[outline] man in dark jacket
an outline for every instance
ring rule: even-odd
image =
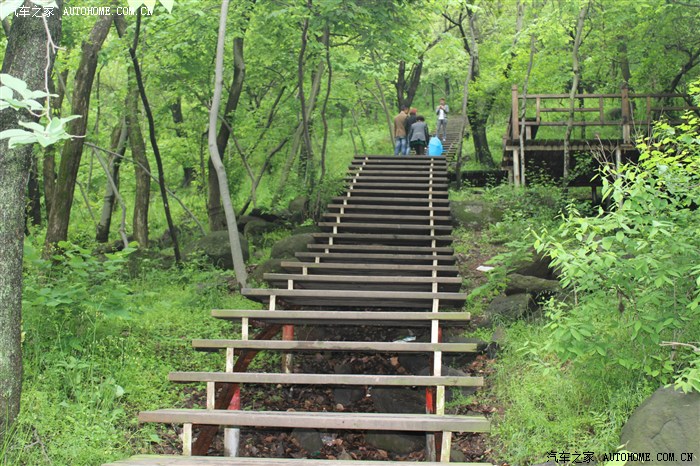
[[[416,151],[416,155],[425,155],[425,147],[427,146],[429,138],[429,132],[427,124],[425,123],[425,119],[422,115],[418,115],[417,120],[411,127],[409,132],[408,139],[411,147]]]
[[[411,108],[409,114],[408,118],[407,116],[405,123],[406,133],[407,135],[410,131],[411,126],[416,122],[417,118],[416,119],[417,109],[415,108]],[[405,149],[405,154],[403,155],[408,155],[410,151],[410,145],[411,144],[407,143]]]

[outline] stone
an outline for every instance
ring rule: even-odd
[[[512,321],[524,318],[528,315],[532,301],[532,296],[527,293],[509,295],[500,295],[493,300],[486,309],[485,314],[493,321]]]
[[[386,413],[404,413],[408,414],[425,413],[425,390],[399,387],[374,387],[370,392],[372,401],[377,412]]]
[[[309,197],[302,195],[295,198],[289,202],[287,209],[290,215],[290,220],[294,223],[299,223],[303,221],[306,217],[308,213]]]
[[[318,453],[323,447],[323,442],[320,434],[317,430],[311,429],[294,429],[291,433],[291,437],[296,439],[299,443],[299,446],[311,454]]]
[[[293,258],[296,252],[308,252],[308,243],[313,243],[313,236],[307,232],[303,234],[295,235],[284,238],[276,243],[272,246],[270,256],[275,259],[288,258]]]
[[[543,293],[554,294],[561,292],[560,284],[558,280],[552,280],[526,275],[515,273],[507,275],[507,284],[505,292],[506,295],[510,295],[524,293],[530,293],[536,296]]]
[[[477,356],[486,350],[488,343],[480,339],[461,336],[447,336],[442,340],[446,343],[469,343],[476,344],[477,348],[476,352],[452,353],[443,353],[443,363],[449,366],[463,367],[469,364],[475,360]]]
[[[539,255],[533,250],[531,259],[520,261],[516,266],[514,272],[521,275],[527,275],[549,280],[555,277],[555,272],[551,267],[551,258],[548,256]]]
[[[505,339],[505,331],[503,327],[497,327],[493,333],[490,341],[486,349],[486,354],[489,359],[494,359],[503,346]]]
[[[480,230],[490,224],[497,223],[503,219],[503,211],[490,203],[480,200],[471,199],[469,200],[459,200],[451,201],[450,206],[453,223],[457,226],[461,226],[477,230]]]
[[[244,233],[245,237],[251,241],[256,242],[260,241],[265,233],[272,231],[277,228],[277,224],[261,219],[250,220],[245,226],[244,229]]]
[[[406,433],[389,433],[378,431],[369,431],[365,436],[366,442],[375,447],[386,451],[395,454],[405,455],[415,451],[422,450],[425,446],[425,433],[419,433],[410,434]]]
[[[338,387],[333,389],[334,400],[342,405],[346,407],[364,398],[365,396],[365,389],[361,387],[355,387],[349,386],[347,387]],[[352,374],[353,372],[350,364],[339,364],[333,367],[336,374]]]
[[[205,257],[207,257],[211,263],[218,267],[228,270],[233,270],[233,258],[232,260],[228,231],[225,230],[212,232],[196,241],[192,246],[188,248],[188,255],[196,251],[201,251]],[[241,237],[240,240],[243,257],[246,262],[249,258],[249,245],[246,239]]]
[[[304,234],[313,233],[317,233],[322,231],[321,228],[314,224],[310,225],[302,225],[297,227],[292,230],[292,235]]]
[[[457,449],[453,446],[451,449],[450,454],[450,462],[458,462],[462,463],[467,461],[466,456],[462,451]]]
[[[624,425],[621,432],[621,443],[627,451],[640,453],[651,452],[651,461],[643,464],[648,465],[665,465],[663,466],[700,464],[700,393],[692,392],[687,394],[670,388],[660,388],[639,406]],[[672,461],[667,456],[663,462],[657,459],[657,453],[675,453]],[[682,457],[680,453],[693,453],[693,461],[683,461],[686,457]],[[642,462],[628,462],[627,465],[640,465]]]
[[[263,220],[261,218],[249,215],[244,215],[237,218],[237,225],[240,232],[243,232],[246,225],[247,224],[252,221],[257,220]]]
[[[264,273],[279,273],[284,270],[281,265],[283,259],[268,259],[262,263],[256,266],[256,267],[249,275],[249,279],[253,282],[260,284],[264,283]]]

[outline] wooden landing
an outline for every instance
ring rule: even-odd
[[[139,455],[131,458],[110,463],[104,466],[197,466],[214,465],[239,466],[323,466],[331,462],[328,460],[277,458],[255,458],[245,457],[231,458],[207,456],[193,456],[189,457],[157,455]],[[337,466],[377,466],[377,462],[356,460],[332,460],[333,464]],[[451,462],[450,464],[456,466],[486,466],[490,463],[479,463]],[[380,466],[406,466],[404,461],[382,461]],[[444,463],[434,462],[421,462],[421,466],[444,466]]]

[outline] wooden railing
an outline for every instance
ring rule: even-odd
[[[511,116],[505,138],[504,149],[511,152],[513,157],[513,182],[518,185],[524,182],[524,152],[519,145],[521,133],[526,141],[532,140],[537,132],[549,127],[558,128],[565,128],[570,125],[585,134],[588,128],[595,129],[593,136],[580,138],[597,141],[603,139],[623,149],[631,148],[638,135],[649,135],[655,121],[665,116],[671,123],[680,123],[680,113],[689,110],[697,111],[698,107],[691,105],[688,95],[673,93],[645,94],[630,93],[624,86],[619,94],[574,94],[575,106],[571,109],[570,94],[538,94],[518,95],[518,85],[513,85],[512,90],[512,105]],[[563,150],[564,136],[563,132],[559,137],[548,139],[550,150]],[[606,127],[617,127],[620,131],[608,131]],[[567,121],[572,110],[574,118],[572,122]],[[561,141],[560,148],[554,141]],[[521,119],[525,108],[525,120]],[[608,135],[600,135],[604,131]]]

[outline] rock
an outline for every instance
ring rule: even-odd
[[[341,387],[333,389],[334,400],[346,407],[360,400],[365,397],[365,392],[364,388],[354,387]],[[337,374],[352,374],[353,372],[350,364],[339,364],[334,367],[334,372]]]
[[[506,295],[510,295],[524,293],[530,293],[536,296],[542,293],[548,293],[553,294],[561,291],[560,283],[556,280],[551,280],[540,278],[534,276],[524,275],[516,273],[512,273],[507,276],[507,286],[505,292]]]
[[[492,359],[496,358],[498,352],[502,348],[505,337],[505,331],[503,327],[496,328],[486,349],[487,358]]]
[[[264,262],[256,266],[256,267],[249,275],[249,279],[254,282],[259,283],[263,283],[265,273],[278,273],[283,271],[281,264],[283,259],[269,259]]]
[[[288,209],[290,216],[290,220],[294,223],[301,223],[306,217],[308,212],[309,198],[306,196],[302,195],[298,196],[289,202],[287,211]]]
[[[279,215],[275,213],[271,213],[262,211],[261,209],[255,208],[250,211],[250,215],[264,220],[268,222],[275,223],[279,223],[283,218]]]
[[[371,397],[377,412],[386,413],[425,413],[425,390],[416,390],[408,388],[384,387],[376,387],[371,390]]]
[[[644,464],[668,466],[698,464],[700,459],[700,393],[694,392],[688,394],[668,388],[660,388],[637,408],[622,428],[621,437],[621,443],[627,451],[640,453],[651,452],[651,461]],[[657,453],[674,453],[674,462],[667,457],[663,462],[657,460]],[[693,453],[694,462],[681,460],[688,457],[681,457],[681,453]],[[642,462],[628,462],[627,465],[638,465]]]
[[[284,238],[273,245],[272,247],[270,256],[275,259],[286,258],[293,258],[296,252],[304,252],[308,251],[307,245],[313,242],[313,235],[306,233],[304,234],[295,235]]]
[[[471,199],[472,200],[460,200],[451,201],[450,206],[453,222],[457,226],[461,226],[473,229],[479,230],[493,223],[501,221],[503,217],[503,211],[489,203],[484,201]]]
[[[477,348],[476,352],[454,353],[443,353],[443,363],[449,366],[455,366],[459,367],[467,365],[474,361],[478,355],[482,353],[486,350],[488,343],[480,339],[461,336],[449,336],[444,338],[444,343],[469,343],[476,344]]]
[[[188,255],[195,251],[201,251],[215,266],[229,270],[233,270],[233,264],[228,233],[227,231],[214,231],[196,241],[189,249]],[[247,240],[241,237],[240,240],[244,261],[249,260],[249,248]]]
[[[544,279],[551,279],[555,277],[555,272],[551,267],[551,257],[540,255],[532,251],[532,260],[524,260],[517,264],[514,273],[522,275],[532,276]]]
[[[294,429],[291,433],[291,437],[296,439],[304,450],[312,454],[320,452],[323,447],[323,442],[320,434],[318,431],[311,429]]]
[[[249,215],[244,215],[238,218],[237,219],[237,225],[240,232],[243,232],[246,225],[250,222],[256,220],[263,220],[261,218]]]
[[[464,453],[460,450],[456,449],[454,446],[451,448],[450,455],[450,462],[458,462],[462,463],[466,462],[466,457]]]
[[[365,435],[365,439],[368,444],[391,453],[404,455],[425,448],[425,433],[420,433],[411,434],[403,433],[399,434],[395,433],[389,433],[377,431],[370,431]]]
[[[277,225],[271,222],[261,219],[255,219],[257,220],[252,220],[247,223],[244,228],[244,234],[246,238],[254,242],[257,242],[261,240],[263,235],[277,228]]]
[[[532,295],[525,293],[515,294],[509,296],[503,295],[497,297],[490,303],[485,312],[488,317],[492,320],[511,321],[520,319],[528,315],[532,301]]]
[[[317,225],[313,224],[311,225],[302,225],[297,227],[292,230],[292,234],[294,235],[310,233],[317,233],[322,231]]]

